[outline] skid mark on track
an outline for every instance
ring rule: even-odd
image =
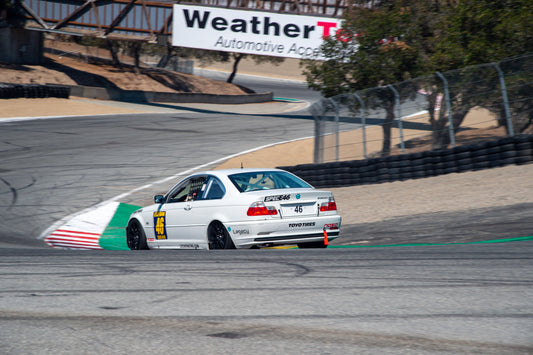
[[[7,186],[10,191],[12,196],[11,201],[11,202],[7,208],[8,209],[9,209],[15,205],[17,201],[18,197],[18,194],[16,189],[6,180],[0,177],[0,181],[1,181]]]

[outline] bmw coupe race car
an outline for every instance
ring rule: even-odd
[[[278,169],[232,169],[197,173],[187,177],[174,186],[166,195],[155,195],[154,200],[155,204],[139,209],[131,215],[126,229],[128,247],[133,250],[148,249],[225,249],[266,247],[289,244],[296,244],[301,248],[315,248],[326,247],[328,241],[339,237],[341,221],[332,192],[318,190],[291,173]]]

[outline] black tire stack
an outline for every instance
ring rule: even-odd
[[[0,99],[21,98],[46,98],[50,97],[61,98],[69,98],[70,94],[70,88],[66,86],[56,85],[23,84],[0,83]]]
[[[297,175],[316,187],[337,187],[380,183],[437,176],[446,174],[480,170],[515,164],[527,164],[533,162],[533,135],[519,135],[496,140],[455,147],[451,149],[429,151],[362,160],[358,160],[318,164],[308,164],[280,167]]]

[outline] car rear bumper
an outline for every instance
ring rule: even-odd
[[[285,219],[228,223],[226,225],[227,229],[234,243],[237,248],[249,248],[253,246],[266,246],[290,244],[296,244],[310,242],[316,242],[324,240],[324,231],[325,229],[329,240],[335,239],[339,236],[341,223],[341,217],[338,215],[326,216],[297,219]]]

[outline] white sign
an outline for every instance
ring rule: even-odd
[[[327,17],[282,14],[265,12],[237,10],[189,5],[174,4],[172,45],[177,46],[222,51],[293,58],[303,58],[322,59],[320,55],[320,48],[324,37],[335,36],[336,31],[341,28],[341,20]]]

